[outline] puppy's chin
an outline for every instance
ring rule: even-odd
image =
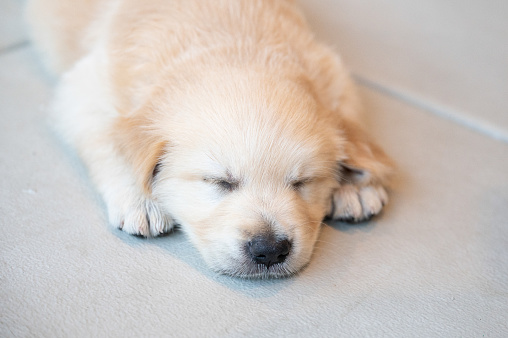
[[[218,267],[212,266],[213,270],[219,273],[235,277],[255,279],[274,278],[284,278],[295,274],[303,268],[308,263],[308,259],[306,263],[299,267],[294,267],[287,263],[281,263],[275,264],[267,268],[267,267],[261,264],[254,264],[251,262],[239,262],[229,267]]]

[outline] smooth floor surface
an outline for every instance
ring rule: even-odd
[[[141,239],[108,227],[104,206],[92,187],[79,160],[63,146],[47,124],[45,109],[51,97],[53,81],[46,75],[20,24],[21,2],[0,0],[0,209],[0,337],[240,337],[336,337],[340,336],[439,337],[507,337],[508,333],[508,146],[501,135],[508,130],[508,109],[500,91],[507,87],[506,62],[493,55],[506,55],[506,46],[499,42],[508,25],[497,22],[500,12],[491,8],[496,1],[468,2],[456,11],[434,0],[412,6],[403,1],[373,1],[369,14],[355,1],[301,1],[309,14],[309,20],[320,38],[338,46],[360,83],[360,90],[368,113],[369,129],[398,164],[399,172],[391,192],[391,200],[382,214],[368,223],[352,226],[341,222],[324,225],[311,264],[295,277],[277,280],[244,280],[213,274],[180,231],[161,238]],[[473,58],[463,61],[471,73],[452,62],[462,49],[477,43],[496,49],[484,60]],[[435,33],[453,39],[459,31],[474,40],[447,48],[443,42],[413,38]],[[485,90],[478,94],[461,81],[461,76],[475,77]],[[374,28],[383,17],[393,24],[383,32]],[[406,67],[414,61],[421,68],[408,75]],[[488,115],[480,109],[486,96],[490,96]],[[385,50],[380,45],[402,46],[411,57],[395,47]],[[490,30],[474,31],[478,25],[487,25]],[[500,70],[481,71],[481,64]],[[419,17],[424,14],[435,19],[430,23]],[[401,29],[406,40],[393,35]],[[487,127],[476,128],[471,120]],[[474,30],[467,35],[462,29]]]

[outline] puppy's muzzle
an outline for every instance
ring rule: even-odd
[[[272,265],[284,262],[291,250],[291,242],[286,239],[278,239],[271,235],[262,235],[254,238],[246,244],[246,251],[253,261],[258,264],[264,264],[268,268]]]

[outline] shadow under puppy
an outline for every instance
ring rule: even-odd
[[[350,79],[339,58],[325,46],[315,41],[301,13],[292,1],[255,0],[97,0],[87,1],[31,0],[27,8],[33,38],[51,70],[61,78],[51,110],[57,128],[67,142],[79,153],[107,206],[111,225],[132,234],[155,236],[169,231],[179,223],[211,268],[223,273],[245,277],[262,276],[285,276],[296,272],[309,262],[323,218],[328,216],[335,220],[363,221],[380,212],[388,198],[384,186],[392,169],[390,160],[362,129],[359,120],[359,105]]]

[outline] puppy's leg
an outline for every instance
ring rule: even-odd
[[[145,236],[155,236],[171,230],[173,226],[173,220],[161,208],[156,201],[141,187],[136,179],[136,172],[129,160],[122,152],[114,132],[119,117],[114,107],[109,89],[106,72],[100,60],[105,59],[94,54],[90,54],[77,63],[72,69],[63,76],[57,89],[55,99],[51,110],[58,130],[70,145],[77,150],[88,169],[91,177],[102,196],[108,209],[109,221],[112,225],[129,233]]]
[[[331,207],[329,215],[332,219],[353,222],[358,222],[366,220],[379,213],[383,207],[388,201],[388,196],[385,189],[389,177],[393,169],[392,162],[378,146],[370,140],[367,134],[354,122],[347,121],[343,121],[343,130],[346,137],[345,151],[347,157],[340,162],[339,187],[333,192]]]
[[[107,206],[109,219],[111,225],[128,233],[147,237],[156,236],[170,231],[173,227],[174,223],[170,216],[164,211],[155,199],[140,189],[135,179],[135,174],[128,163],[115,147],[101,142],[87,141],[89,149],[81,151],[81,155],[86,164],[93,179]]]
[[[385,188],[392,173],[394,166],[391,160],[363,129],[358,118],[361,108],[357,98],[355,90],[349,78],[347,78],[338,111],[341,118],[340,128],[345,140],[344,146],[345,158],[339,161],[340,169],[339,187],[333,193],[331,206],[328,216],[335,220],[354,222],[360,222],[366,220],[379,213],[388,200],[388,196]]]

